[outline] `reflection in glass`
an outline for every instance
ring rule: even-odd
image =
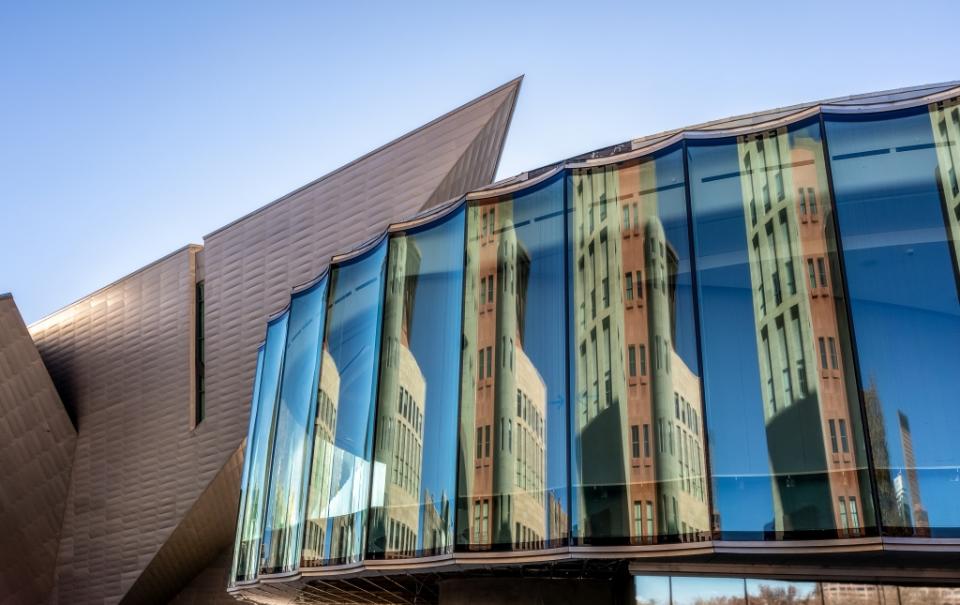
[[[323,330],[328,280],[324,278],[307,289],[292,296],[290,306],[287,334],[273,438],[273,451],[269,466],[269,487],[264,518],[263,561],[262,568],[265,573],[287,572],[297,568],[299,557],[307,469],[305,465],[313,432],[311,420],[315,407],[319,365],[320,340]]]
[[[381,244],[360,256],[332,267],[330,273],[330,296],[326,305],[327,313],[326,330],[323,340],[319,385],[314,383],[317,404],[313,418],[314,434],[302,556],[304,567],[357,561],[361,557],[369,494],[372,451],[373,414],[377,387],[383,277],[385,267],[386,243]]]
[[[668,576],[634,576],[634,585],[635,601],[636,605],[671,605],[670,592],[670,582],[671,578]]]
[[[746,579],[747,601],[749,605],[822,605],[819,589],[819,585],[815,582],[797,582],[770,580]]]
[[[251,401],[250,416],[243,467],[241,477],[239,515],[236,532],[234,552],[229,582],[232,586],[236,580],[240,563],[240,557],[248,554],[240,546],[243,541],[244,519],[247,506],[246,502],[249,496],[248,489],[251,471],[250,467],[255,448],[254,443],[259,437],[257,432],[260,384],[262,376],[264,359],[264,347],[262,344],[258,349],[254,383]],[[247,568],[247,561],[243,561],[243,565]]]
[[[726,538],[795,538],[814,535],[856,537],[874,525],[859,407],[826,172],[818,121],[814,120],[722,141],[692,142],[688,145],[691,194],[694,212],[709,430],[717,528]]]
[[[955,100],[925,107],[877,115],[827,115],[825,125],[831,157],[831,166],[861,372],[865,385],[865,402],[884,532],[890,535],[947,537],[959,535],[960,521],[960,448],[954,431],[960,422],[955,375],[960,362],[960,304],[957,293],[956,262],[956,181],[954,165],[960,117]]]
[[[680,577],[671,577],[672,605],[746,605],[744,580],[739,578]]]
[[[264,503],[268,478],[267,471],[272,450],[272,433],[285,346],[289,312],[285,313],[268,324],[265,342],[258,357],[258,369],[254,394],[255,408],[251,410],[251,419],[244,462],[245,470],[238,519],[238,525],[234,559],[235,579],[239,581],[255,580],[261,565],[261,545]]]
[[[367,556],[391,558],[418,555],[432,555],[450,552],[453,541],[452,499],[456,481],[456,445],[461,305],[463,285],[463,264],[464,210],[459,210],[437,223],[390,237],[384,314],[372,497]]]
[[[822,593],[822,601],[824,605],[880,605],[882,601],[880,597],[881,591],[877,585],[848,583],[823,583],[821,587]]]
[[[564,178],[556,177],[515,195],[468,203],[461,395],[457,544],[473,549],[500,548],[531,549],[557,545],[568,536],[566,441],[565,366]]]
[[[650,543],[667,534],[683,541],[702,539],[710,529],[705,477],[703,417],[692,298],[683,157],[680,147],[671,151],[623,164],[573,170],[571,177],[572,215],[570,226],[573,297],[571,320],[574,327],[572,391],[575,396],[571,417],[574,498],[573,535],[585,543],[612,541]]]
[[[935,587],[913,586],[900,586],[899,591],[900,605],[918,605],[941,604],[951,604],[960,603],[960,588],[956,587]]]

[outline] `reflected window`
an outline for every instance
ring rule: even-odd
[[[374,402],[377,389],[377,365],[380,354],[379,337],[386,245],[382,243],[359,256],[332,267],[329,275],[330,295],[326,305],[327,315],[322,347],[319,381],[314,387],[320,404],[312,421],[314,432],[310,478],[302,552],[302,565],[306,567],[355,561],[361,558],[371,476]],[[409,401],[409,393],[397,391],[398,398],[392,408],[391,420],[396,423],[402,422],[409,434],[414,432],[415,415]],[[416,441],[411,437],[397,451],[398,455],[415,455]],[[405,485],[412,478],[405,471],[391,476],[392,481]],[[396,355],[396,351],[386,350],[383,355]]]
[[[464,210],[458,210],[439,221],[390,236],[382,341],[382,349],[394,351],[393,357],[381,357],[377,427],[388,427],[378,432],[375,458],[367,556],[373,558],[395,558],[436,555],[451,552],[453,541],[453,501],[456,473],[457,403],[460,368],[460,319],[463,290],[463,248]],[[476,384],[483,384],[495,374],[491,349],[478,346],[470,357],[474,363],[463,368]],[[470,428],[469,441],[476,464],[486,464],[491,456],[491,425],[484,423]],[[468,296],[485,316],[494,298],[495,278],[486,272],[473,283]],[[484,214],[484,232],[478,233],[478,242],[486,242],[494,229],[493,215]],[[483,504],[477,500],[464,514],[482,518]],[[407,413],[398,417],[391,411],[402,401]],[[401,480],[390,479],[397,473]]]
[[[958,298],[957,257],[958,228],[954,209],[960,201],[954,193],[950,173],[957,159],[957,131],[949,116],[958,104],[955,100],[897,112],[856,116],[826,115],[825,120],[834,188],[859,359],[880,510],[885,532],[890,535],[960,537],[960,510],[954,496],[960,452],[954,429],[960,422],[960,406],[956,406],[956,368],[960,366],[960,302]],[[868,523],[868,499],[860,496],[860,521]],[[840,368],[846,365],[843,342],[837,343]]]
[[[840,274],[819,119],[788,126],[735,138],[687,143],[690,189],[697,257],[702,345],[714,491],[715,527],[725,539],[775,539],[846,536],[841,520],[840,498],[870,501],[857,383],[849,361],[852,356],[844,296],[840,280],[828,281],[827,273]],[[785,195],[770,200],[763,192],[764,203],[754,222],[749,203],[755,191],[782,190]],[[836,431],[842,420],[848,448],[842,456],[844,437]],[[864,523],[872,526],[872,511],[861,511]],[[805,266],[806,279],[796,279],[795,270]]]
[[[460,399],[459,508],[457,546],[471,551],[498,548],[533,549],[563,544],[568,526],[565,432],[566,423],[565,372],[566,338],[561,327],[565,324],[564,178],[555,177],[519,193],[489,200],[471,200],[466,207],[466,249],[464,286],[462,366],[466,369],[477,366],[476,351],[487,350],[488,381],[474,381],[472,371],[464,371]],[[601,231],[607,222],[620,220],[622,212],[606,212],[606,202],[591,205],[588,231],[596,235],[590,257],[597,262],[610,252]],[[623,297],[618,272],[604,271],[599,279],[605,280],[589,303],[591,318],[613,298]],[[493,306],[482,311],[473,294],[482,275],[494,275],[498,288]],[[491,455],[478,462],[471,442],[477,426],[490,427]],[[589,348],[604,354],[607,336],[598,321]],[[607,399],[607,386],[602,378],[591,387],[596,406]],[[481,515],[466,515],[467,503],[481,501]],[[490,216],[492,236],[483,238],[482,216]]]

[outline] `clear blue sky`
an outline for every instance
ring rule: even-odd
[[[0,291],[12,291],[28,323],[189,242],[202,243],[202,235],[522,73],[526,77],[500,169],[501,177],[629,138],[719,117],[827,97],[959,78],[954,67],[960,44],[947,25],[956,9],[952,2],[883,3],[801,2],[782,8],[771,3],[607,2],[476,2],[471,4],[343,3],[166,2],[154,4],[118,2],[8,2],[0,10],[0,208],[4,237],[0,260]]]

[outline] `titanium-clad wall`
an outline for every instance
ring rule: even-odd
[[[941,98],[882,113],[810,111],[762,127],[675,139],[628,157],[569,165],[501,189],[471,193],[461,202],[416,224],[425,230],[465,211],[465,233],[445,233],[448,243],[462,244],[464,274],[458,443],[435,456],[458,455],[455,551],[533,550],[570,545],[637,545],[705,541],[785,541],[875,537],[953,538],[960,528],[953,493],[960,453],[949,429],[959,422],[951,369],[960,359],[960,270],[954,240],[958,218],[960,117],[956,98]],[[388,479],[419,492],[422,447],[432,436],[422,432],[423,377],[408,368],[404,385],[392,381],[376,415],[379,456],[395,462]],[[384,323],[405,342],[412,307],[432,303],[413,296],[418,266],[429,259],[400,245],[403,238],[392,232],[387,265],[405,279],[389,280]],[[367,549],[370,559],[427,555],[419,530],[429,510],[418,515],[371,521]],[[379,360],[382,368],[399,363],[388,346]],[[333,488],[316,509],[340,505]],[[435,331],[452,327],[437,314]],[[444,258],[460,259],[460,248]]]
[[[177,525],[210,479],[204,481],[199,471],[203,466],[222,466],[227,457],[209,448],[199,432],[192,431],[191,396],[195,258],[198,248],[188,246],[32,325],[30,331],[58,388],[77,418],[79,431],[57,562],[55,601],[67,603],[118,602]]]
[[[284,304],[292,287],[318,274],[333,253],[376,233],[388,223],[492,181],[520,84],[519,78],[497,89],[206,237],[204,251],[191,246],[144,268],[33,325],[30,331],[80,432],[76,456],[78,470],[73,479],[59,551],[56,597],[64,603],[118,602],[151,564],[160,567],[143,579],[142,585],[176,589],[204,564],[197,548],[187,558],[193,566],[173,565],[177,572],[165,568],[161,549],[229,462],[244,436],[257,342],[262,339],[265,318]],[[195,282],[205,278],[205,419],[194,427],[194,377]],[[230,543],[217,530],[189,534],[191,539]],[[236,488],[229,489],[219,496],[235,508]]]
[[[45,602],[53,586],[57,551],[77,437],[73,427],[11,295],[0,295],[0,596],[0,601],[14,603],[38,603]]]

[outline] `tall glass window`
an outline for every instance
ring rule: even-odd
[[[247,507],[246,502],[250,495],[248,489],[251,470],[251,459],[254,455],[252,443],[258,438],[257,434],[260,385],[263,371],[264,355],[264,347],[262,344],[258,349],[254,385],[251,400],[250,415],[244,460],[241,477],[239,512],[234,547],[234,553],[229,581],[231,585],[235,583],[240,566],[241,553],[246,554],[242,548],[244,524],[244,514]],[[244,566],[247,566],[247,561],[243,561]]]
[[[702,346],[715,512],[715,529],[726,539],[783,539],[857,536],[874,527],[866,455],[846,310],[818,119],[786,127],[723,140],[688,143],[690,189],[693,207],[701,317]],[[834,451],[829,425],[841,423],[851,428],[849,450]],[[842,520],[841,503],[853,498],[863,504],[856,529]],[[818,266],[817,279],[797,279],[796,268]]]
[[[449,553],[453,544],[453,499],[456,487],[456,445],[461,333],[461,298],[463,290],[464,214],[462,208],[437,223],[393,235],[390,240],[384,311],[372,498],[367,552],[369,557],[388,558]]]
[[[330,274],[330,295],[327,305],[326,331],[322,348],[319,385],[313,384],[316,400],[313,447],[302,554],[304,567],[357,561],[362,557],[370,487],[374,410],[377,387],[377,366],[379,355],[381,312],[386,254],[386,243],[382,243],[358,257],[332,267]]]
[[[860,116],[832,115],[824,116],[857,344],[882,522],[887,534],[926,537],[960,537],[960,509],[957,505],[960,451],[955,429],[960,423],[960,408],[957,404],[956,370],[960,365],[960,305],[957,294],[957,189],[954,170],[960,125],[956,101],[898,112]]]
[[[272,451],[272,433],[285,346],[289,312],[285,312],[267,325],[265,342],[258,357],[258,367],[254,397],[255,404],[251,409],[251,417],[244,463],[244,469],[234,560],[234,578],[238,581],[250,581],[257,577],[261,564],[261,544],[265,498],[267,491],[268,469]]]
[[[264,518],[263,559],[262,569],[264,573],[288,572],[298,568],[309,448],[313,433],[312,417],[315,404],[318,378],[320,341],[323,330],[328,279],[324,278],[311,287],[292,296],[291,301],[273,439],[273,451],[270,463],[269,487]]]
[[[561,544],[567,538],[569,519],[567,499],[566,379],[564,177],[557,176],[516,194],[489,200],[473,200],[467,206],[465,291],[463,327],[457,539],[457,546],[469,550],[500,549],[535,549]],[[484,279],[495,286],[485,299],[478,294]],[[479,373],[481,358],[485,372]]]
[[[689,541],[704,538],[710,530],[705,464],[703,414],[690,269],[690,256],[682,148],[676,147],[650,157],[619,164],[571,171],[569,191],[572,212],[569,224],[572,334],[571,393],[572,532],[579,543],[651,543],[667,539]],[[652,454],[641,456],[640,433],[652,425],[658,427]],[[653,358],[637,361],[637,351]],[[658,439],[675,442],[664,448]]]

